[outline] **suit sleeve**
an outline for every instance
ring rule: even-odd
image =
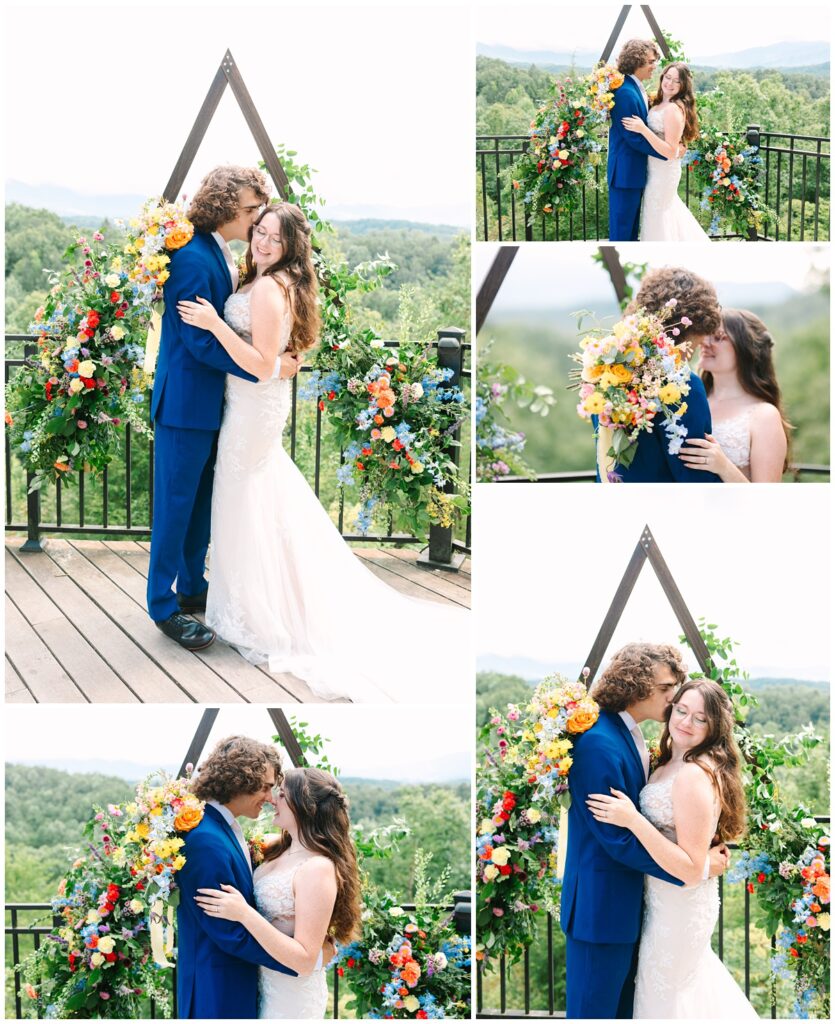
[[[630,148],[642,154],[666,161],[667,158],[658,153],[641,134],[627,130],[620,123],[621,118],[629,116],[638,116],[646,122],[646,112],[643,108],[639,109],[638,102],[632,100],[630,96],[623,96],[620,107],[617,103],[612,113],[613,120],[617,115],[617,123],[622,132],[625,141]]]
[[[612,859],[634,870],[673,884],[683,885],[683,882],[662,869],[650,856],[634,835],[626,828],[600,823],[592,816],[584,800],[591,793],[608,794],[611,787],[624,791],[626,786],[616,758],[606,749],[597,750],[586,747],[582,758],[574,762],[570,772],[572,805],[594,837]]]
[[[703,387],[700,382],[691,386],[691,390],[686,400],[688,408],[681,420],[682,425],[687,428],[687,438],[696,438],[701,439],[712,430],[712,425],[709,404]],[[659,441],[675,482],[686,483],[716,483],[722,481],[716,474],[704,472],[687,466],[676,454],[669,454],[667,436],[659,424],[656,428],[659,432]]]
[[[221,883],[230,884],[235,876],[226,851],[213,844],[191,842],[187,854],[187,867],[178,874],[181,903],[193,907],[198,924],[212,942],[228,955],[292,976],[297,976],[297,972],[285,966],[270,956],[240,923],[217,919],[197,908],[194,899],[197,888],[210,888],[219,889]]]
[[[178,336],[194,359],[217,370],[237,376],[254,383],[258,378],[244,370],[235,362],[211,332],[186,324],[180,320],[176,307],[180,300],[195,301],[198,294],[203,298],[210,298],[211,288],[205,265],[198,255],[184,249],[178,255],[175,272],[166,284],[165,301],[171,316],[177,318]]]

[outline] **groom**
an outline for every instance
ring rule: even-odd
[[[186,862],[176,877],[181,896],[177,911],[177,987],[178,1015],[182,1018],[256,1019],[257,1011],[258,964],[295,977],[296,973],[270,957],[240,923],[213,918],[194,903],[197,888],[220,888],[221,884],[232,884],[250,905],[255,906],[250,853],[237,816],[257,818],[265,804],[274,801],[274,791],[282,780],[281,758],[274,747],[240,735],[221,740],[202,765],[192,787],[195,796],[207,802],[201,823],[186,835],[182,852]],[[334,951],[327,941],[322,953],[330,959]]]
[[[638,725],[644,720],[664,721],[666,707],[687,675],[678,650],[671,646],[632,642],[616,653],[591,692],[602,710],[594,728],[574,738],[573,762],[569,778],[571,801],[568,817],[568,846],[561,901],[561,926],[566,935],[567,1019],[631,1019],[645,873],[679,886],[683,883],[660,868],[630,831],[596,821],[586,806],[589,793],[609,793],[611,787],[626,793],[635,805],[649,775],[649,753]],[[728,863],[727,847],[713,847],[705,861],[704,878],[723,873]]]
[[[154,424],[154,501],[147,603],[149,615],[164,634],[188,650],[200,650],[215,641],[214,631],[186,613],[205,611],[207,584],[204,574],[209,538],[214,465],[224,398],[225,377],[227,372],[250,381],[257,380],[237,365],[210,332],[183,323],[177,311],[178,301],[206,297],[222,317],[226,300],[237,287],[238,273],[228,242],[235,239],[247,242],[252,225],[269,197],[265,176],[257,169],[225,165],[210,172],[196,191],[187,214],[196,229],[192,241],[172,254],[169,278],[164,287],[165,308],[158,361],[155,373],[151,413]],[[293,355],[282,355],[275,376],[293,377],[301,365]]]
[[[650,79],[657,65],[660,52],[654,41],[631,40],[625,43],[618,56],[617,67],[624,77],[623,84],[615,90],[609,130],[607,176],[609,191],[609,240],[614,241],[638,241],[641,204],[647,177],[647,157],[664,160],[641,134],[625,130],[621,119],[636,115],[646,122],[649,105],[644,83]]]

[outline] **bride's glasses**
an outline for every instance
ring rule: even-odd
[[[707,720],[705,716],[698,712],[690,712],[682,705],[673,705],[673,714],[678,722],[683,723],[688,717],[692,719],[693,724],[699,726],[703,726],[707,725]]]
[[[270,245],[277,246],[283,244],[283,240],[280,235],[270,234],[260,225],[256,225],[253,230],[253,239],[258,239],[258,241],[262,242],[266,240]]]

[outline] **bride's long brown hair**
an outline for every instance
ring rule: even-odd
[[[792,426],[784,411],[781,391],[777,378],[773,357],[773,340],[764,322],[752,312],[746,310],[722,309],[722,326],[734,349],[737,375],[740,384],[745,392],[776,407],[780,416],[787,442],[787,449],[784,471],[790,460]],[[713,392],[714,386],[713,374],[705,370],[701,375],[708,397]]]
[[[695,763],[711,777],[719,799],[720,811],[717,833],[720,840],[726,842],[734,840],[743,834],[746,824],[746,804],[741,771],[741,758],[733,736],[734,716],[730,700],[720,685],[711,679],[687,680],[680,686],[665,713],[665,723],[660,742],[659,767],[672,759],[672,742],[669,729],[669,722],[674,707],[688,690],[696,690],[702,695],[708,728],[706,737],[701,743],[687,751],[683,757],[683,761]]]
[[[685,122],[682,135],[682,141],[686,143],[692,142],[699,137],[699,126],[692,74],[686,64],[679,62],[674,62],[664,68],[659,79],[658,89],[654,97],[650,97],[649,108],[656,106],[663,101],[662,84],[664,77],[670,70],[674,69],[678,71],[680,83],[678,93],[670,101],[679,106],[685,116]]]
[[[331,775],[316,768],[293,768],[286,772],[282,785],[284,797],[297,823],[300,841],[305,848],[328,858],[334,864],[337,878],[337,894],[328,932],[339,942],[346,943],[356,936],[359,930],[361,910],[359,873],[355,848],[351,835],[347,797],[336,779]],[[278,840],[268,846],[265,852],[265,860],[273,860],[289,849],[292,843],[291,837],[286,831]]]
[[[298,206],[288,202],[280,202],[265,207],[249,231],[249,242],[245,258],[246,269],[240,281],[240,287],[255,279],[256,269],[252,259],[252,241],[254,229],[268,215],[277,216],[280,226],[283,249],[280,258],[262,272],[264,276],[270,275],[283,290],[292,310],[293,322],[288,351],[296,353],[304,352],[315,346],[319,337],[321,322],[318,299],[318,281],[312,257],[311,230],[309,222]],[[289,290],[281,276],[282,272],[291,280]]]

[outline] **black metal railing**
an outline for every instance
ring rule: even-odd
[[[41,1019],[43,1013],[24,1014],[24,996],[20,973],[16,969],[27,955],[41,947],[43,937],[54,934],[56,929],[64,924],[62,919],[51,915],[52,905],[48,903],[6,903],[5,908],[6,919],[5,932],[7,939],[6,966],[11,972],[13,989],[11,995],[16,1019],[36,1016]],[[443,909],[453,918],[458,934],[469,934],[471,930],[471,894],[467,892],[455,893],[456,904],[446,905]],[[332,1012],[329,1019],[340,1019],[340,978],[337,970],[332,969],[327,972],[332,1000]],[[176,991],[176,966],[169,973],[172,1001],[172,1018],[177,1018]],[[149,1000],[149,1018],[159,1019],[158,1008],[153,1000]],[[402,907],[407,912],[415,909],[415,904],[403,903]],[[22,914],[34,916],[25,921],[20,920]],[[21,949],[21,939],[25,942],[27,948]],[[9,1009],[9,994],[7,990],[7,1014]],[[52,924],[44,923],[51,917]],[[27,1004],[34,1008],[35,1004]]]
[[[37,551],[41,535],[52,534],[89,535],[98,538],[149,538],[152,526],[153,492],[153,442],[137,436],[129,424],[125,426],[121,457],[109,466],[95,483],[89,473],[77,472],[77,487],[67,486],[60,479],[46,491],[27,494],[29,481],[19,461],[12,456],[7,430],[5,442],[5,464],[6,532],[27,532],[26,548]],[[337,457],[336,449],[328,450],[325,419],[319,407],[298,398],[299,378],[292,381],[292,405],[285,439],[290,455],[306,473],[318,498],[338,502],[337,527],[347,541],[401,544],[415,543],[419,539],[407,533],[395,533],[391,518],[386,533],[357,534],[348,529],[343,493],[338,489],[331,473],[326,482],[322,470]],[[438,353],[439,364],[453,370],[453,380],[469,391],[471,383],[470,345],[459,328],[441,329],[432,344]],[[471,543],[471,519],[467,515],[455,530],[432,526],[430,537],[430,552],[434,565],[453,562],[453,552],[469,552]],[[35,350],[34,336],[6,334],[5,383]],[[452,447],[449,453],[462,467],[462,479],[469,487],[471,480],[469,421],[465,414],[464,428],[456,431],[453,440],[461,440],[462,448]],[[304,364],[298,377],[311,373],[313,367]],[[397,342],[386,342],[386,347],[396,348]]]
[[[476,1017],[484,1019],[534,1017],[564,1018],[566,1012],[557,1006],[558,1000],[557,947],[564,951],[564,940],[557,916],[543,912],[539,920],[544,929],[544,943],[541,926],[519,963],[510,966],[504,957],[499,958],[497,971],[485,972],[483,962],[479,962],[476,980]],[[740,886],[743,893],[743,917],[744,941],[741,966],[745,996],[750,999],[753,984],[759,986],[768,985],[770,992],[770,1013],[772,1020],[778,1017],[778,994],[776,986],[770,984],[770,978],[752,978],[752,938],[751,895],[746,886]],[[720,908],[714,948],[724,963],[728,945],[726,931],[725,909],[727,897],[724,879],[719,877]],[[532,999],[531,975],[536,968],[533,962],[531,949],[545,950],[545,981],[540,999]],[[767,936],[769,959],[776,951],[776,936]],[[814,819],[823,825],[830,822],[830,816],[819,816]],[[489,1005],[489,995],[496,995],[496,1005]],[[510,1005],[515,998],[519,998],[519,1005]],[[542,1003],[541,1007],[533,1008],[533,1002]],[[738,947],[734,943],[732,953],[738,953]],[[738,849],[737,844],[729,843],[731,849]]]
[[[521,483],[559,483],[592,482],[596,480],[596,471],[592,469],[572,471],[539,473],[533,477],[516,475],[498,476],[493,482],[514,484]],[[817,480],[830,479],[830,466],[826,465],[805,463],[791,464],[783,477],[789,477],[792,482],[800,482],[802,477],[810,478]]]
[[[490,241],[603,240],[608,239],[608,196],[606,188],[606,149],[601,153],[599,162],[594,168],[594,186],[582,189],[580,210],[538,217],[530,225],[524,205],[510,183],[507,171],[528,148],[530,141],[528,135],[478,135],[476,139],[476,164],[478,207],[476,221],[477,239]],[[761,157],[760,180],[764,205],[771,213],[764,222],[759,240],[825,241],[829,239],[830,139],[826,137],[763,131],[756,125],[738,133]],[[712,214],[700,208],[701,196],[692,179],[689,169],[685,167],[679,191],[681,197],[707,231]]]

